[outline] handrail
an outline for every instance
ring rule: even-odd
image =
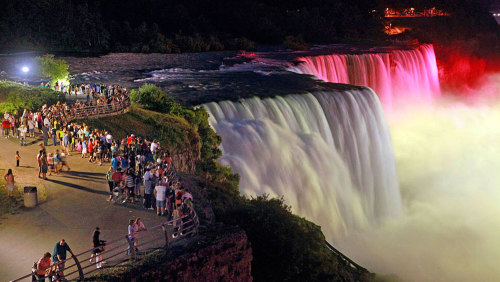
[[[354,268],[358,270],[369,272],[369,271],[358,264],[342,253],[334,247],[326,240],[324,242],[329,249],[343,260],[352,268]]]
[[[136,233],[155,231],[155,233],[149,233],[144,237],[140,237],[143,239],[149,237],[149,240],[144,242],[141,239],[139,246],[144,246],[153,242],[154,242],[163,237],[158,235],[160,232],[165,233],[165,243],[164,248],[167,249],[170,245],[172,241],[177,241],[180,239],[192,234],[197,233],[199,226],[198,216],[193,208],[189,213],[178,218],[167,221],[149,228],[145,231],[141,231]],[[97,264],[97,262],[91,263],[89,265],[82,267],[78,258],[84,255],[89,254],[99,247],[93,247],[70,257],[62,261],[53,264],[47,269],[52,269],[59,264],[74,260],[75,263],[69,266],[65,267],[65,271],[76,266],[76,270],[73,270],[66,274],[66,278],[74,274],[78,273],[77,278],[71,278],[68,280],[75,280],[84,278],[87,275],[101,269],[93,269],[89,271],[83,271],[85,270],[89,270],[89,267]],[[134,262],[136,258],[134,241],[130,239],[130,235],[127,235],[114,239],[105,244],[108,245],[119,244],[110,249],[105,250],[100,254],[108,254],[120,248],[129,247],[131,252],[131,258]],[[170,232],[168,225],[172,225],[175,228],[179,228],[177,233],[179,233],[177,237],[172,237],[173,234],[169,234]],[[17,282],[33,276],[33,272],[30,273],[9,282]],[[123,254],[121,250],[111,256],[107,259]],[[187,230],[187,232],[182,233],[180,230]],[[187,218],[190,218],[185,221],[182,221]],[[86,258],[81,261],[84,261],[88,258]]]
[[[128,97],[121,101],[103,105],[93,105],[80,107],[76,107],[69,110],[69,113],[67,117],[68,120],[74,120],[88,118],[94,118],[112,115],[118,113],[120,113],[129,108],[131,104],[130,97]]]

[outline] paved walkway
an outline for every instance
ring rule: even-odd
[[[33,262],[37,260],[47,251],[52,253],[56,242],[64,238],[76,254],[92,247],[91,237],[95,226],[101,227],[101,239],[110,240],[126,234],[129,218],[141,217],[146,226],[157,225],[167,219],[156,216],[154,212],[134,207],[125,207],[107,202],[108,190],[104,175],[108,168],[106,164],[99,166],[89,163],[87,159],[83,159],[78,155],[68,156],[68,162],[72,170],[56,176],[49,176],[49,180],[45,181],[38,179],[36,156],[39,142],[28,137],[29,145],[24,147],[19,146],[18,139],[0,137],[0,168],[13,168],[18,188],[21,189],[26,185],[45,187],[46,196],[41,196],[39,191],[39,197],[46,198],[34,209],[22,209],[20,213],[15,215],[8,215],[0,220],[0,281],[8,281],[29,273]],[[15,168],[15,150],[20,150],[21,159],[21,168]],[[56,148],[48,145],[47,152],[54,152]]]

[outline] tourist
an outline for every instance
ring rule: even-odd
[[[47,180],[46,176],[48,169],[47,155],[45,151],[43,151],[40,156],[40,171],[42,175],[44,180]]]
[[[133,245],[134,245],[137,231],[135,223],[136,222],[132,219],[129,220],[128,231],[129,245],[127,249],[127,255],[130,255],[132,252],[130,246]]]
[[[109,191],[109,197],[107,201],[111,201],[113,194],[114,186],[114,182],[112,176],[114,172],[113,168],[111,167],[110,167],[107,172],[106,175],[106,179],[108,183]]]
[[[60,167],[61,161],[61,157],[59,151],[60,150],[56,150],[55,154],[53,156],[53,161],[56,175],[57,174],[62,170],[62,167]]]
[[[154,185],[153,187],[154,179],[154,175],[149,167],[146,168],[146,172],[144,175],[145,188],[144,193],[144,207],[147,209],[154,209],[152,208],[153,196],[153,191]]]
[[[3,123],[2,121],[3,128],[2,126],[3,130],[3,133],[5,137],[5,138],[9,138],[10,120],[9,122],[8,118],[4,118]]]
[[[105,242],[107,241],[101,240],[100,239],[100,228],[96,227],[93,234],[92,238],[93,244],[93,251],[90,258],[89,262],[92,263],[95,256],[96,266],[98,269],[102,267],[102,264],[106,261],[102,261],[102,257],[101,253],[105,250]]]
[[[118,157],[117,156],[115,153],[113,153],[111,161],[111,165],[112,169],[116,171],[119,167],[120,166]]]
[[[28,132],[29,137],[35,137],[35,132],[34,134],[35,126],[34,121],[32,119],[28,119],[27,126],[28,124]]]
[[[74,256],[69,246],[65,241],[65,239],[63,239],[56,243],[54,247],[54,251],[52,257],[54,263],[58,271],[63,275],[63,272],[65,267],[65,263],[67,252],[68,251]]]
[[[12,169],[8,169],[8,171],[4,178],[6,180],[7,184],[8,192],[8,196],[9,198],[13,197],[14,183],[15,183],[14,179],[14,175],[13,174]]]
[[[48,146],[49,130],[49,128],[47,126],[43,125],[42,130],[43,142],[44,146]]]
[[[47,157],[47,161],[49,173],[49,176],[51,176],[53,171],[54,172],[57,173],[57,169],[54,164],[54,158],[52,153],[49,153]]]
[[[82,149],[82,158],[86,158],[87,156],[87,142],[85,138],[84,138],[82,142],[81,141]]]
[[[54,126],[51,130],[51,134],[53,146],[57,146],[57,130]]]
[[[126,176],[124,182],[126,197],[126,199],[122,202],[124,203],[130,199],[131,203],[133,203],[135,199],[135,193],[134,195],[135,189],[135,174],[132,168],[131,168],[127,171]]]
[[[157,213],[158,216],[162,216],[165,214],[166,196],[166,186],[164,180],[161,180],[158,185],[154,187],[154,193],[156,201]]]
[[[135,221],[135,223],[136,235],[134,244],[136,252],[138,251],[137,245],[138,246],[139,244],[139,232],[143,232],[148,230],[147,229],[141,219],[142,218],[137,218]]]
[[[16,167],[19,167],[20,165],[20,161],[21,157],[19,151],[16,151],[16,157],[15,155],[16,163]]]
[[[26,136],[28,131],[25,125],[23,124],[22,123],[18,129],[19,134],[20,138],[20,144],[21,146],[25,146],[26,144]]]
[[[48,252],[46,252],[36,263],[33,268],[33,272],[32,281],[46,281],[46,275],[49,276],[51,271],[50,267],[51,263],[51,257],[52,255]]]
[[[67,167],[67,170],[70,171],[71,169],[69,166],[67,159],[67,157],[65,153],[63,152],[61,152],[60,157],[59,156],[61,164],[60,171],[64,170],[63,169],[63,167]]]

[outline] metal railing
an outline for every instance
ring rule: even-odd
[[[134,240],[128,234],[106,242],[104,251],[100,252],[101,260],[106,260],[106,266],[114,266],[127,260],[136,261],[140,255],[146,254],[144,251],[138,251],[138,249],[149,251],[161,248],[168,249],[171,244],[185,237],[194,235],[198,232],[199,224],[199,220],[196,212],[192,209],[190,213],[179,218],[171,220],[147,229],[147,231],[142,231],[137,233]],[[46,271],[55,270],[57,266],[62,263],[71,265],[64,267],[64,280],[71,281],[81,280],[93,273],[103,269],[96,260],[92,261],[89,258],[99,246],[84,251],[75,255],[71,252],[72,256],[62,261],[52,264]],[[34,271],[23,276],[10,281],[12,282],[31,280],[34,275]],[[45,281],[44,278],[49,278],[53,275],[46,274],[46,276],[37,281]],[[55,271],[51,273],[55,274]]]
[[[67,115],[67,120],[73,120],[89,118],[96,118],[100,117],[113,115],[118,113],[122,113],[130,107],[130,97],[128,97],[122,101],[112,103],[103,105],[92,105],[88,106],[76,107],[69,109],[69,113]]]
[[[325,239],[325,242],[326,246],[342,260],[343,260],[346,265],[356,270],[363,272],[369,273],[369,271],[358,264],[342,253],[334,247],[327,241]]]

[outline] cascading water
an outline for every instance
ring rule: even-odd
[[[308,218],[321,225],[328,238],[339,237],[346,234],[350,228],[360,228],[388,216],[395,216],[401,214],[401,202],[397,181],[391,142],[383,114],[376,95],[369,89],[363,88],[346,91],[328,92],[261,99],[257,98],[245,99],[238,102],[225,101],[217,103],[212,102],[204,105],[210,115],[210,123],[223,139],[222,147],[223,155],[220,161],[231,166],[241,177],[240,190],[246,195],[257,195],[268,193],[273,196],[284,196],[286,202],[300,215]]]
[[[414,102],[431,103],[436,97],[440,96],[440,90],[436,60],[433,45],[421,45],[413,50],[393,50],[387,53],[361,54],[352,55],[348,54],[336,54],[298,58],[302,63],[289,69],[294,72],[313,75],[322,80],[335,83],[344,83],[370,87],[378,94],[385,109],[389,109],[400,102]]]

